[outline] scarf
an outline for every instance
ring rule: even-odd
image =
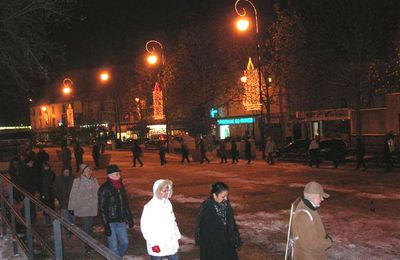
[[[120,180],[115,180],[109,179],[114,187],[115,188],[118,190],[121,190],[122,186],[122,184]]]
[[[219,203],[214,203],[214,206],[216,210],[218,216],[221,220],[223,223],[225,227],[227,223],[227,202],[225,199],[223,202]]]

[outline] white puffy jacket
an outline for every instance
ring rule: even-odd
[[[141,231],[147,243],[148,254],[152,256],[163,256],[174,255],[179,250],[179,243],[178,241],[181,237],[176,221],[172,206],[168,198],[170,198],[172,194],[172,182],[169,180],[161,180],[156,181],[153,186],[153,197],[144,207],[140,222],[141,224]],[[168,185],[170,191],[166,199],[162,198],[161,190]],[[152,247],[159,246],[161,252],[157,253],[153,252]]]

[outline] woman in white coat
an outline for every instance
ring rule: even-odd
[[[75,216],[80,218],[83,226],[83,229],[87,234],[92,235],[92,229],[94,218],[98,213],[98,198],[97,194],[99,186],[97,179],[92,176],[92,169],[84,163],[80,165],[81,172],[81,176],[74,179],[69,199],[68,210],[73,212]],[[90,252],[91,248],[85,244],[86,252]]]
[[[179,240],[181,236],[179,229],[177,225],[171,202],[169,200],[173,192],[172,188],[173,184],[171,180],[164,180],[160,179],[155,182],[153,186],[153,197],[144,207],[141,219],[141,231],[147,243],[147,250],[151,260],[159,260],[166,258],[169,260],[178,260],[179,258],[177,253],[179,248]]]

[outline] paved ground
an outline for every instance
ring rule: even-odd
[[[130,197],[130,204],[135,216],[135,229],[129,233],[131,243],[126,259],[148,259],[143,238],[139,230],[139,221],[144,204],[150,199],[153,182],[161,178],[167,178],[174,181],[174,194],[172,201],[180,230],[184,237],[184,244],[181,248],[180,259],[194,260],[198,259],[199,249],[194,246],[193,233],[199,204],[208,196],[210,184],[216,181],[225,181],[231,188],[229,198],[234,208],[236,218],[244,244],[239,253],[240,259],[282,259],[284,254],[290,203],[301,195],[304,184],[312,180],[320,182],[331,195],[331,198],[323,202],[320,212],[328,233],[334,238],[334,246],[328,250],[329,259],[400,259],[400,227],[399,205],[400,195],[400,172],[385,173],[380,169],[369,169],[365,172],[352,170],[354,165],[347,165],[335,170],[327,164],[318,169],[299,164],[283,162],[270,166],[262,161],[256,161],[248,166],[243,160],[236,165],[219,163],[215,157],[210,164],[193,163],[182,165],[177,155],[167,155],[168,166],[159,166],[157,152],[145,152],[143,160],[145,165],[141,168],[133,168],[129,151],[105,151],[112,154],[112,163],[118,164],[122,170],[122,175]],[[64,244],[69,255],[75,259],[99,258],[83,254],[82,245],[73,237]],[[60,163],[55,161],[56,157],[54,149],[49,150],[54,167],[59,174]],[[97,170],[95,174],[101,184],[106,178],[105,170]],[[105,242],[101,226],[95,228],[95,237]],[[93,166],[88,148],[83,159]],[[375,208],[375,212],[370,211],[371,201]],[[43,232],[51,232],[43,228]]]

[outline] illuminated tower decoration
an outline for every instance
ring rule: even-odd
[[[244,85],[243,104],[247,111],[256,110],[260,110],[261,108],[260,97],[259,85],[258,70],[254,68],[251,58],[250,57],[247,65],[247,69],[244,71],[244,75],[241,79]],[[264,81],[262,81],[262,86],[264,86]]]
[[[159,86],[157,82],[156,81],[153,91],[153,116],[155,120],[160,120],[164,119],[164,112],[163,95],[162,91]]]
[[[71,105],[72,104],[68,104],[67,111],[67,127],[74,127],[74,114],[73,109]]]

